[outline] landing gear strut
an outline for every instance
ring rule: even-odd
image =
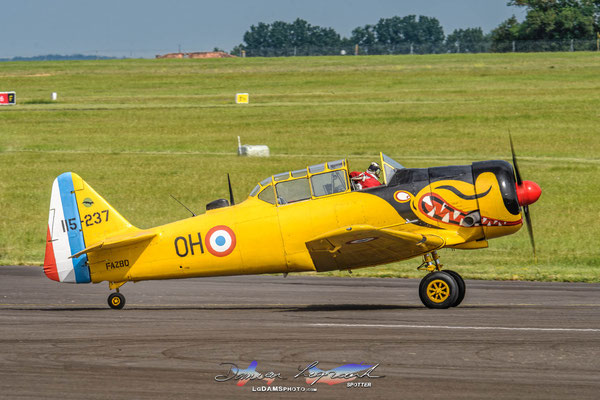
[[[464,279],[457,273],[450,270],[442,270],[442,265],[439,261],[439,257],[436,251],[424,255],[424,262],[417,269],[431,272],[421,280],[419,287],[419,296],[424,305],[429,308],[444,309],[458,306],[464,298],[466,289]]]

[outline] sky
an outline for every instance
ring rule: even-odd
[[[126,57],[153,57],[157,54],[172,52],[212,51],[216,47],[229,51],[242,42],[244,33],[259,22],[271,23],[277,20],[291,22],[299,17],[314,25],[333,28],[342,36],[349,37],[354,28],[368,24],[376,24],[380,18],[388,18],[393,16],[420,15],[438,18],[447,36],[455,29],[479,27],[486,33],[514,14],[520,21],[525,17],[524,9],[507,6],[508,0],[277,0],[106,0],[99,1],[83,0],[2,0],[0,4],[3,33],[0,43],[0,58],[25,57],[50,54],[78,54]]]

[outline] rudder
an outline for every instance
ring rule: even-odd
[[[59,282],[82,283],[91,283],[87,254],[82,254],[78,257],[71,257],[110,234],[124,233],[137,230],[84,181],[81,177],[74,173],[66,172],[57,177],[53,183],[48,224],[44,271],[48,278]]]

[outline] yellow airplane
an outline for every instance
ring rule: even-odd
[[[465,295],[465,283],[458,273],[443,269],[436,251],[442,248],[475,249],[487,247],[489,239],[516,233],[522,226],[521,206],[530,228],[528,206],[539,198],[541,190],[536,183],[521,180],[514,157],[515,169],[506,161],[484,161],[465,165],[418,169],[406,168],[381,152],[380,161],[383,184],[358,191],[350,177],[347,160],[333,161],[271,176],[257,184],[245,201],[234,205],[223,198],[209,203],[205,214],[149,229],[139,229],[131,224],[79,176],[69,171],[55,178],[52,189],[44,266],[46,277],[59,282],[84,283],[107,281],[111,291],[108,301],[110,308],[121,309],[126,301],[118,289],[128,281],[134,281],[234,275],[346,270],[377,265],[422,256],[424,260],[420,268],[430,272],[421,281],[419,295],[424,305],[431,308],[446,308],[459,305]]]

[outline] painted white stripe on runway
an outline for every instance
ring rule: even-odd
[[[525,327],[505,327],[475,326],[455,326],[433,325],[405,325],[393,324],[395,325],[387,324],[353,324],[331,323],[313,323],[308,326],[333,327],[363,327],[386,328],[424,329],[437,329],[460,330],[496,330],[519,331],[551,331],[574,332],[600,332],[600,329],[588,328],[547,328]]]

